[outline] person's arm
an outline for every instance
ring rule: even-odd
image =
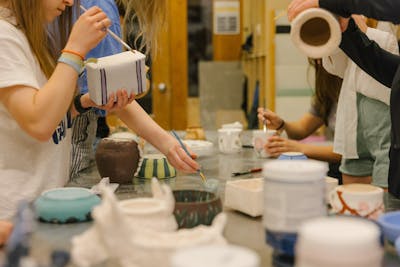
[[[315,132],[317,129],[323,125],[323,121],[318,117],[310,113],[303,114],[305,115],[297,121],[289,122],[284,121],[280,116],[268,109],[258,108],[258,117],[260,121],[266,121],[267,127],[271,129],[275,129],[280,131],[285,130],[289,138],[299,140],[303,139],[307,137],[311,134]]]
[[[40,141],[46,141],[50,139],[54,131],[62,120],[69,109],[75,91],[78,74],[76,69],[70,65],[65,63],[58,63],[53,73],[49,79],[41,88],[35,87],[36,78],[31,77],[18,79],[17,75],[9,72],[16,71],[18,74],[19,68],[23,68],[24,72],[27,76],[32,75],[32,71],[29,67],[29,61],[25,55],[26,53],[18,42],[12,35],[16,33],[11,28],[8,32],[2,32],[0,40],[3,50],[0,59],[4,64],[1,69],[2,75],[9,74],[14,79],[3,76],[5,80],[1,80],[4,86],[0,91],[0,101],[23,130],[32,137]],[[83,56],[99,42],[107,34],[102,29],[104,25],[108,27],[111,23],[105,14],[99,8],[95,7],[90,9],[81,16],[75,24],[64,50],[73,51],[74,55],[70,56],[77,57],[75,53]],[[16,59],[21,60],[23,63],[16,62]],[[102,21],[101,25],[98,21]],[[22,64],[26,61],[27,64]]]
[[[330,11],[343,17],[348,17],[352,14],[361,14],[366,16],[372,18],[383,21],[390,21],[396,24],[400,24],[400,1],[396,0],[319,0],[319,7],[326,9]]]
[[[301,152],[309,158],[333,163],[340,162],[341,158],[341,155],[333,152],[333,146],[321,146],[303,143],[293,140],[288,139],[278,136],[273,136],[268,139],[268,141],[265,146],[266,151],[273,157],[277,157],[281,154],[285,152]]]
[[[396,24],[400,24],[400,16],[399,12],[400,8],[400,1],[396,0],[293,0],[288,7],[288,18],[291,22],[298,14],[307,9],[316,7],[320,7],[328,10],[343,17],[350,17],[351,14],[361,14],[374,19],[385,21],[390,21]]]
[[[135,100],[131,104],[122,109],[115,112],[124,123],[132,130],[140,136],[144,138],[166,156],[169,162],[176,168],[182,171],[192,173],[197,171],[201,167],[192,158],[187,155],[175,138],[160,127],[141,107]]]
[[[394,76],[400,63],[400,57],[390,53],[378,46],[375,42],[370,40],[364,33],[359,30],[352,19],[350,19],[347,29],[342,35],[342,40],[340,47],[347,55],[353,61],[363,70],[378,81],[388,87],[391,87]]]

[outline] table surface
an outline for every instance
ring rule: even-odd
[[[272,250],[265,242],[265,235],[261,217],[254,218],[238,212],[224,208],[228,216],[227,224],[224,233],[225,237],[229,243],[247,247],[257,252],[260,257],[262,267],[272,266]],[[202,166],[204,174],[209,178],[218,179],[220,183],[219,192],[223,200],[224,194],[225,181],[257,177],[261,177],[261,173],[245,175],[232,178],[231,173],[245,170],[256,167],[261,167],[266,160],[262,159],[256,157],[252,149],[245,148],[239,154],[226,155],[218,152],[218,147],[214,144],[214,155],[206,157],[201,157],[197,160]],[[83,223],[60,225],[42,223],[38,223],[32,238],[32,248],[31,255],[42,263],[47,262],[50,252],[55,249],[70,250],[70,241],[73,236],[80,234],[90,227],[91,223],[88,223]],[[138,180],[134,179],[134,183],[130,185],[121,185],[116,192],[118,199],[124,199],[151,196],[150,181]],[[81,177],[72,184],[75,186],[89,187],[99,182],[100,178],[94,165],[83,173]],[[165,181],[174,189],[182,188],[189,183],[201,183],[200,178],[196,175],[183,175],[178,173],[178,177]],[[400,266],[400,261],[393,251],[387,248],[383,266]],[[392,197],[388,194],[385,194],[385,198],[386,210],[390,211],[400,209],[400,201]],[[251,144],[251,132],[245,131],[242,137],[243,144]],[[216,145],[216,132],[206,132],[207,139]],[[109,263],[104,263],[104,266],[113,266]],[[75,265],[70,264],[71,267]]]

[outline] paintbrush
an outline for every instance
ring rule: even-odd
[[[236,172],[232,173],[232,177],[243,175],[253,173],[262,171],[262,168],[253,168],[251,169],[250,169],[246,171],[240,172]]]
[[[108,28],[107,29],[108,34],[109,34],[116,40],[120,43],[126,48],[130,51],[134,53],[135,53],[134,49],[132,48],[124,41],[117,35]],[[87,10],[87,9],[81,5],[80,4],[80,9],[84,11],[85,13]]]
[[[191,157],[191,156],[185,145],[184,145],[182,141],[178,135],[173,129],[172,131],[171,131],[174,136],[177,140],[182,148],[189,157]],[[207,181],[207,179],[201,170],[200,169],[198,170],[197,171],[202,179],[202,180],[205,184]]]

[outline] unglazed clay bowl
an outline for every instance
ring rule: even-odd
[[[140,153],[137,142],[129,138],[103,138],[100,142],[97,148],[95,157],[98,170],[101,177],[109,177],[111,183],[127,184],[131,183],[138,165],[140,157]]]
[[[160,154],[147,154],[142,157],[139,162],[138,167],[136,171],[134,176],[138,178],[149,179],[154,177],[159,179],[172,178],[176,176],[176,169],[169,163],[164,155]]]
[[[174,214],[179,228],[192,228],[199,225],[211,225],[212,222],[215,216],[222,211],[222,204],[219,196],[213,193],[205,191],[195,190],[175,190],[173,192],[175,200],[175,205]]]

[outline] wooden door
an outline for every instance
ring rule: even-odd
[[[158,44],[159,50],[152,63],[153,83],[153,101],[152,99],[154,120],[166,130],[176,129],[177,130],[184,130],[187,126],[187,109],[188,87],[188,67],[187,24],[187,0],[166,0],[168,8],[166,16],[166,22],[161,32]]]

